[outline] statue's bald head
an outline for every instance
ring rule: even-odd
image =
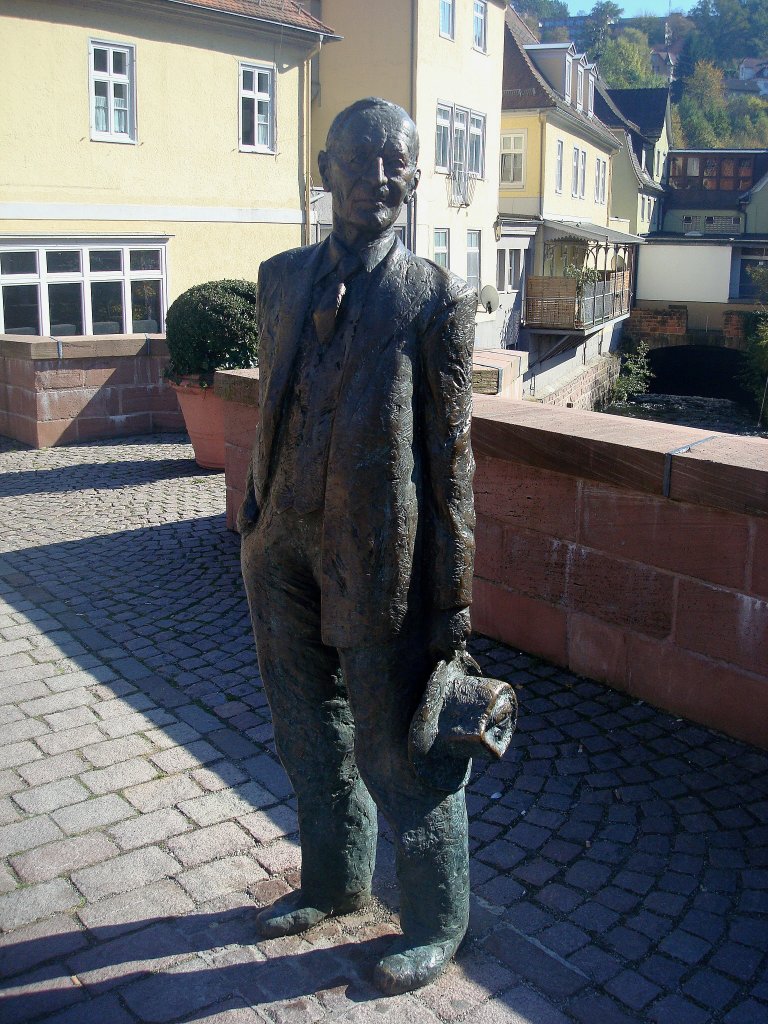
[[[362,117],[374,124],[380,124],[389,128],[394,124],[401,125],[408,141],[408,147],[412,165],[416,165],[419,153],[419,139],[417,127],[406,110],[393,102],[376,97],[366,97],[355,102],[338,113],[331,124],[327,135],[325,150],[332,154],[338,145],[339,139],[343,138],[348,125]]]

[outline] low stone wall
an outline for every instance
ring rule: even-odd
[[[768,442],[604,415],[476,396],[472,430],[476,461],[477,552],[472,615],[475,630],[630,693],[653,704],[756,744],[768,746]],[[242,494],[257,415],[257,371],[228,371],[217,375],[216,389],[229,399],[225,419],[227,438],[227,522],[231,529]]]
[[[623,324],[623,335],[627,340],[649,342],[663,339],[666,344],[682,344],[688,329],[688,308],[684,305],[671,305],[663,309],[653,309],[633,307],[630,316]]]
[[[620,362],[618,358],[607,356],[601,356],[590,366],[585,367],[576,377],[556,387],[542,398],[537,400],[546,405],[578,409],[588,411],[600,408],[610,402],[614,383],[620,372]]]
[[[130,335],[111,335],[100,337],[69,338],[59,341],[49,338],[24,338],[17,336],[0,336],[0,433],[37,448],[97,438],[127,436],[165,430],[184,430],[184,424],[175,395],[165,383],[163,373],[168,361],[167,347],[162,336]]]

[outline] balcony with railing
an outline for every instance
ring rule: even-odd
[[[631,299],[631,270],[607,272],[603,278],[598,280],[581,280],[577,277],[550,277],[538,276],[528,277],[526,282],[525,321],[527,327],[554,330],[587,330],[630,313]]]

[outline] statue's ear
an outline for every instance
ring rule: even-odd
[[[331,185],[330,166],[329,168],[330,159],[327,151],[322,150],[318,154],[318,165],[323,186],[326,191],[332,191]]]
[[[414,173],[412,181],[405,199],[405,203],[410,203],[413,198],[419,183],[421,176],[421,169],[416,169]]]

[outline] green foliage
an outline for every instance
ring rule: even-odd
[[[616,37],[605,39],[599,61],[599,69],[601,77],[610,88],[651,88],[667,85],[666,81],[653,73],[650,61],[650,50],[647,45],[633,38],[642,34],[632,29]]]
[[[768,423],[768,402],[766,402],[766,389],[768,385],[768,310],[763,309],[756,312],[745,314],[747,348],[745,354],[745,369],[740,379],[755,396],[762,422]],[[768,272],[762,282],[768,296]],[[768,271],[768,268],[761,268]]]
[[[613,386],[613,397],[615,401],[625,401],[633,395],[645,393],[654,377],[649,364],[647,343],[640,341],[634,350],[623,357],[620,375],[616,380]]]
[[[179,296],[169,308],[166,320],[166,339],[170,356],[167,377],[176,381],[187,375],[199,375],[201,386],[209,386],[216,369],[248,368],[257,365],[258,337],[256,317],[256,283],[242,280],[220,280],[194,286]]]
[[[711,61],[700,60],[695,63],[693,73],[681,83],[681,100],[674,109],[676,113],[675,122],[679,118],[678,129],[675,133],[675,145],[682,148],[723,148],[729,146],[743,148],[760,148],[768,146],[768,103],[760,97],[740,95],[730,97],[725,94],[723,71]]]

